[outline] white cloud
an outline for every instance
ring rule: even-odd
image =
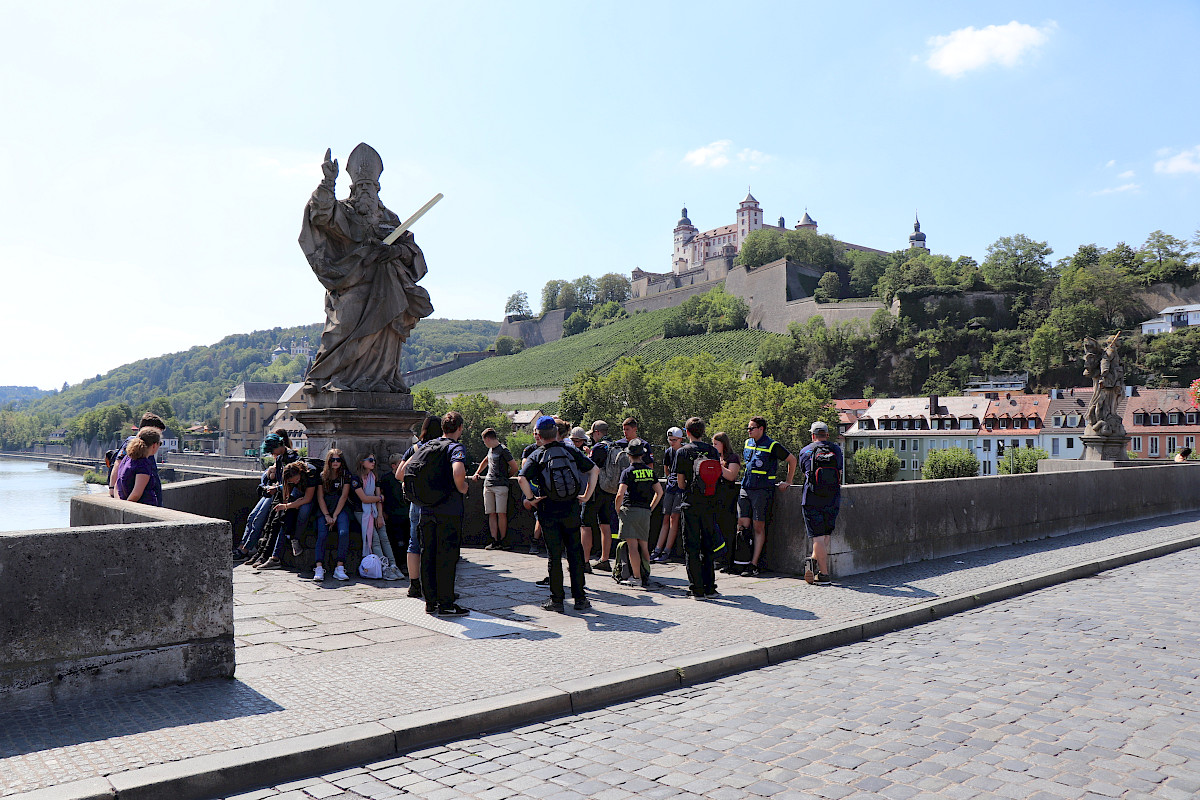
[[[1115,158],[1114,160],[1110,160],[1105,164],[1106,168],[1110,168],[1114,167],[1116,164]]]
[[[1172,175],[1190,174],[1200,174],[1200,144],[1155,162],[1154,169],[1156,173]],[[1159,150],[1159,155],[1165,156],[1170,153],[1169,149]]]
[[[1056,24],[1051,22],[1040,28],[1014,21],[1002,26],[992,25],[979,29],[970,26],[954,31],[947,35],[931,37],[928,42],[932,49],[926,61],[927,66],[944,75],[955,78],[960,77],[968,71],[996,64],[1007,67],[1015,67],[1026,53],[1046,43]]]
[[[1135,175],[1135,170],[1126,170],[1126,171],[1119,173],[1117,177],[1121,179],[1132,179]]]
[[[1128,183],[1118,186],[1099,190],[1092,192],[1092,196],[1099,196],[1108,195],[1140,190],[1140,185],[1135,183]]]
[[[772,157],[760,151],[749,148],[744,148],[734,154],[732,140],[723,139],[695,149],[685,154],[683,161],[689,165],[695,167],[718,169],[735,162],[746,166],[755,171],[762,165],[770,161]]]

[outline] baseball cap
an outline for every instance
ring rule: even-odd
[[[628,454],[632,456],[641,456],[645,454],[645,442],[639,438],[635,438],[629,442],[627,448]]]
[[[535,426],[538,430],[557,429],[557,424],[553,416],[545,415],[538,419]]]
[[[261,447],[263,452],[269,454],[275,449],[284,446],[283,438],[277,434],[273,433],[266,436]]]
[[[587,433],[580,427],[575,427],[570,431],[569,438],[574,439],[578,439],[587,440]]]
[[[683,430],[678,427],[671,427],[667,432],[667,438],[684,438],[685,435]]]
[[[828,425],[822,421],[818,420],[813,422],[810,428],[810,433],[823,432],[828,434],[829,430]]]

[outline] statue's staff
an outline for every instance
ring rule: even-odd
[[[419,209],[383,240],[383,244],[388,245],[392,244],[406,231],[438,202],[445,196],[439,192],[429,201]]]

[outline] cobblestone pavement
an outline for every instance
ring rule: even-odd
[[[623,800],[633,797],[729,800],[760,797],[901,800],[925,798],[1101,799],[1147,797],[1184,800],[1200,795],[1200,615],[1194,576],[1200,568],[1200,551],[1190,550],[1111,573],[1106,573],[872,640],[663,695],[422,751],[383,762],[237,796],[239,800],[331,798],[479,798],[483,800]]]
[[[655,571],[664,588],[651,592],[617,586],[607,575],[588,576],[594,613],[559,615],[539,609],[548,592],[533,582],[545,575],[545,559],[511,552],[467,550],[459,572],[460,601],[469,608],[528,623],[535,629],[508,637],[473,640],[458,639],[354,607],[358,603],[403,597],[408,584],[364,581],[318,585],[287,572],[253,573],[242,567],[235,570],[235,627],[238,645],[238,680],[207,682],[0,713],[0,795],[262,743],[586,676],[730,644],[759,641],[820,627],[1200,532],[1200,514],[1175,516],[920,563],[847,578],[830,587],[809,587],[802,580],[768,576],[753,579],[720,577],[721,599],[703,604],[686,598],[683,566],[673,565]]]

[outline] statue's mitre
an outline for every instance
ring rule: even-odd
[[[371,181],[378,185],[380,175],[383,170],[382,159],[375,149],[365,143],[360,143],[351,153],[347,160],[346,170],[354,184],[363,181]]]

